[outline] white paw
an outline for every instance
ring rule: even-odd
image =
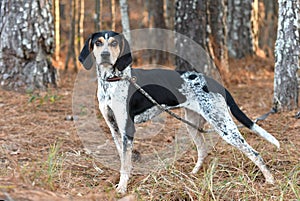
[[[272,175],[271,177],[267,177],[266,179],[266,183],[270,184],[274,184],[275,182],[274,178],[273,177]]]
[[[127,190],[127,186],[126,185],[122,185],[118,184],[118,187],[116,189],[117,193],[124,194],[125,194]]]
[[[199,168],[194,169],[196,168],[194,168],[191,173],[192,174],[197,174],[199,170]]]

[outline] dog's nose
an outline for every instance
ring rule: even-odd
[[[101,57],[104,58],[108,58],[110,56],[110,52],[106,51],[104,51],[101,53]]]

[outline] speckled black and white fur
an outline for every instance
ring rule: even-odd
[[[97,70],[98,84],[98,88],[97,95],[99,103],[99,108],[109,127],[121,160],[120,179],[117,189],[117,191],[122,193],[126,192],[128,179],[129,179],[132,167],[131,162],[131,155],[135,130],[134,123],[144,122],[152,118],[162,112],[154,104],[132,86],[130,82],[121,78],[127,76],[136,78],[136,82],[159,103],[170,109],[180,107],[185,108],[185,118],[189,121],[197,125],[202,117],[211,124],[220,136],[227,142],[240,150],[260,168],[267,182],[274,183],[273,177],[257,151],[256,151],[248,144],[240,133],[229,112],[229,109],[235,118],[247,127],[267,140],[275,145],[279,148],[279,143],[273,136],[253,122],[240,110],[228,91],[216,81],[198,72],[180,72],[158,69],[150,70],[134,69],[130,67],[132,59],[129,45],[123,35],[110,31],[103,31],[91,35],[87,40],[80,54],[79,59],[85,68],[89,69],[95,66]],[[207,154],[205,145],[200,134],[194,128],[187,126],[189,132],[198,150],[198,161],[191,173],[197,173],[203,161]]]

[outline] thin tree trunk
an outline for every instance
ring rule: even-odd
[[[78,24],[79,31],[79,35],[78,40],[79,38],[78,50],[80,50],[84,45],[84,35],[83,37],[84,31],[83,32],[84,28],[84,19],[85,7],[84,0],[80,0],[80,5],[79,20],[79,26]]]
[[[46,89],[49,84],[56,86],[57,82],[57,74],[56,70],[52,65],[50,59],[51,55],[54,51],[54,24],[51,10],[52,4],[52,0],[30,0],[26,1],[18,0],[1,0],[0,3],[0,83],[2,87],[15,90],[23,90]]]
[[[296,73],[299,68],[299,26],[299,12],[300,6],[298,0],[278,0],[279,5],[278,20],[278,25],[277,38],[275,48],[275,64],[274,87],[274,99],[273,97],[274,108],[278,110],[288,110],[293,109],[298,107],[298,88],[297,77]]]
[[[259,4],[258,0],[253,0],[252,6],[251,21],[251,30],[250,30],[252,34],[253,51],[256,55],[257,54],[260,52],[259,43],[259,9]],[[263,56],[261,53],[258,55]]]
[[[70,0],[71,6],[71,28],[69,32],[69,45],[66,59],[65,64],[65,72],[66,70],[67,72],[70,59],[73,61],[74,68],[75,72],[78,68],[77,67],[77,62],[75,50],[75,47],[77,48],[77,46],[75,46],[75,40],[76,30],[76,1],[78,0]]]
[[[95,0],[95,13],[94,20],[95,32],[101,31],[100,30],[100,13],[101,15],[100,10],[100,5],[102,0]]]
[[[129,43],[129,44],[131,43],[130,28],[129,18],[128,11],[128,5],[127,0],[120,0],[121,17],[122,19],[121,18],[122,23],[123,31],[125,37]]]
[[[111,28],[114,32],[116,29],[116,0],[111,0],[111,7],[112,19]]]
[[[55,16],[54,20],[55,18],[55,52],[54,54],[55,60],[59,60],[60,54],[60,13],[59,0],[54,0],[55,5],[54,6],[55,10],[54,12]]]

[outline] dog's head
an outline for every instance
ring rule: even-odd
[[[130,49],[128,42],[123,35],[112,31],[104,31],[100,32],[97,32],[89,36],[89,37],[86,41],[84,46],[81,51],[79,57],[79,61],[83,64],[84,68],[88,70],[92,68],[94,64],[100,65],[101,66],[108,70],[116,71],[116,69],[120,71],[124,70],[128,66],[132,63],[132,57]]]

